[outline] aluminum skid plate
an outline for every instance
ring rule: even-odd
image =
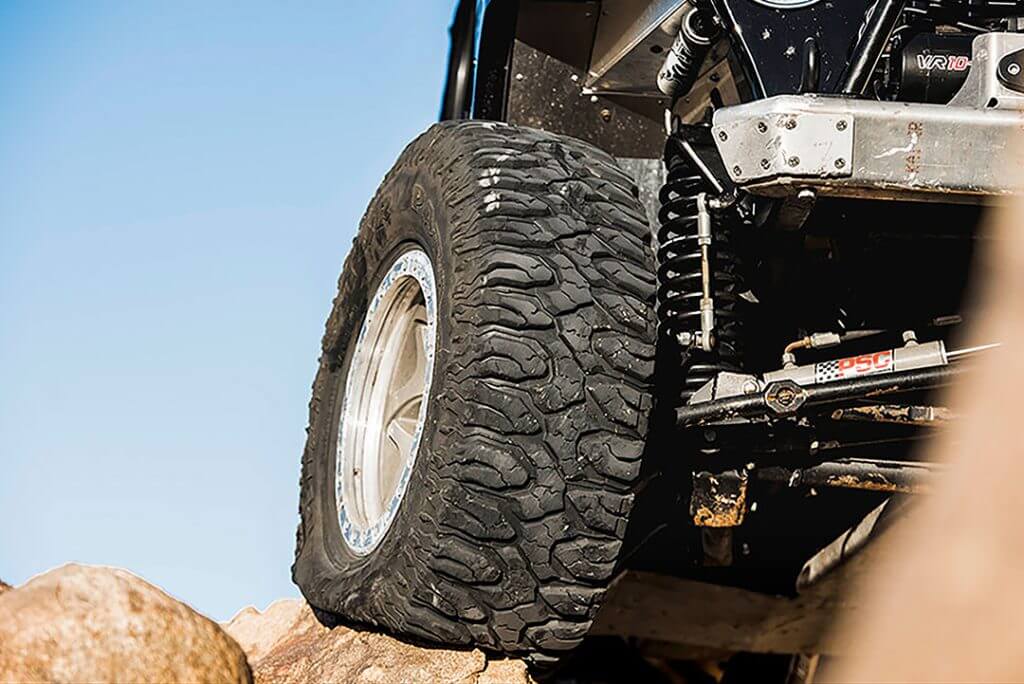
[[[999,92],[989,62],[1024,41],[1021,34],[986,34],[975,39],[972,72],[961,93],[948,105],[872,101],[822,95],[781,95],[716,111],[713,120],[714,140],[732,180],[754,194],[788,196],[808,188],[825,195],[951,202],[977,202],[988,196],[1002,196],[1021,193],[1024,164],[1024,113],[1020,94]]]

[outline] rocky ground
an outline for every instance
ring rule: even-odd
[[[462,684],[516,684],[530,682],[524,662],[489,658],[480,650],[460,651],[411,645],[385,635],[342,627],[327,629],[319,623],[303,600],[278,600],[263,612],[247,607],[225,625],[219,625],[140,578],[124,570],[70,564],[45,573],[14,589],[0,581],[0,682],[83,681],[128,682],[359,682],[450,682]]]
[[[335,681],[354,682],[457,682],[467,684],[524,684],[530,681],[523,661],[502,659],[492,660],[479,650],[464,651],[425,647],[408,644],[385,635],[341,627],[327,629],[318,622],[303,600],[291,599],[275,602],[262,613],[251,607],[241,611],[224,628],[246,651],[256,682],[290,683]]]

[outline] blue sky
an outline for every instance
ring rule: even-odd
[[[0,578],[15,584],[66,560],[128,567],[218,620],[244,606],[298,593],[290,583],[300,455],[319,343],[340,268],[364,208],[379,181],[405,144],[437,118],[454,0],[389,0],[382,2],[74,2],[0,2]]]

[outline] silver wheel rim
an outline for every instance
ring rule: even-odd
[[[342,539],[355,554],[364,555],[372,551],[386,536],[407,489],[422,435],[434,365],[436,326],[436,284],[430,260],[421,248],[403,252],[390,267],[370,303],[357,340],[347,376],[339,423],[336,456],[336,500]]]

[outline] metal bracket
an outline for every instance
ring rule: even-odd
[[[714,126],[712,132],[732,180],[737,183],[746,183],[778,175],[818,177],[847,177],[851,175],[854,140],[853,117],[842,113],[816,112],[794,108],[791,112],[778,109],[764,112],[762,116],[727,120]]]
[[[1024,34],[1006,33],[987,33],[976,37],[972,43],[972,61],[970,71],[966,80],[948,105],[955,107],[972,107],[980,109],[1024,109],[1024,94],[1016,89],[1008,87],[1005,81],[1010,74],[1000,69],[1005,57],[1013,57],[1012,53],[1017,52],[1024,48]],[[1005,66],[1017,61],[1011,60]]]

